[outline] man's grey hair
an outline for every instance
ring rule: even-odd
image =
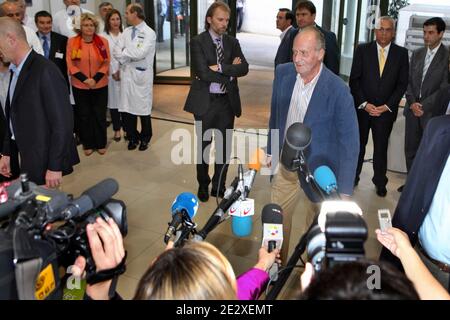
[[[314,33],[316,40],[317,45],[316,49],[318,50],[322,49],[325,50],[326,48],[325,42],[325,38],[322,32],[315,26],[308,26],[304,28],[303,28],[298,32],[297,36],[301,34],[310,32]]]
[[[5,37],[8,33],[16,35],[17,39],[22,41],[27,42],[26,34],[24,29],[20,23],[14,19],[9,17],[0,17],[0,38],[1,38]]]
[[[392,17],[388,16],[382,16],[378,18],[375,25],[375,29],[380,29],[381,25],[381,21],[389,21],[391,23],[393,30],[394,31],[395,31],[395,27],[396,23],[394,19]]]

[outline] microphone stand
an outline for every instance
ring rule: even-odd
[[[275,300],[285,284],[301,256],[304,252],[306,248],[307,244],[307,236],[312,228],[317,224],[318,214],[316,214],[314,220],[305,233],[301,237],[286,265],[280,272],[277,280],[267,295],[265,299],[268,300]],[[300,152],[300,155],[298,159],[294,160],[294,165],[295,163],[297,168],[296,170],[299,180],[303,176],[308,184],[317,192],[322,200],[325,200],[327,197],[318,185],[310,171],[305,159],[303,152]]]

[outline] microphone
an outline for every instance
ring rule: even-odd
[[[340,194],[339,196],[336,178],[332,170],[328,166],[322,165],[314,170],[314,179],[321,189],[331,198],[335,198],[340,199]]]
[[[62,212],[63,217],[66,221],[75,217],[80,216],[91,210],[96,208],[100,206],[110,199],[114,194],[116,194],[119,188],[118,184],[116,180],[111,178],[108,178],[100,182],[83,192],[81,196],[71,201],[68,205]]]
[[[193,194],[189,192],[185,192],[178,195],[174,201],[171,208],[172,214],[172,220],[169,224],[169,226],[164,237],[164,242],[167,244],[173,234],[174,235],[179,225],[185,220],[191,222],[196,213],[198,209],[198,201],[197,197]]]
[[[303,154],[303,150],[307,148],[311,142],[311,129],[299,122],[296,122],[288,128],[283,146],[280,160],[283,166],[289,171],[296,171],[305,160],[305,158]]]
[[[229,213],[232,217],[231,227],[234,235],[238,237],[246,237],[251,234],[253,221],[254,209],[254,203],[253,199],[247,199],[253,185],[257,173],[261,167],[261,162],[265,155],[264,151],[261,149],[257,149],[251,157],[249,163],[248,170],[243,177],[243,187],[240,199],[237,201],[236,206],[233,205],[230,209]],[[239,184],[238,189],[239,191]]]
[[[261,218],[263,226],[263,238],[262,242],[264,246],[268,248],[269,253],[276,249],[281,249],[282,244],[283,240],[283,214],[282,209],[279,205],[275,204],[268,204],[263,208]],[[278,277],[278,272],[279,266],[275,262],[269,270],[269,276],[272,281],[277,281]]]

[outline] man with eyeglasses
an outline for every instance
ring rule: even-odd
[[[286,262],[289,249],[289,243],[292,215],[298,202],[302,199],[303,211],[306,222],[304,227],[309,227],[318,208],[310,203],[321,201],[302,177],[300,183],[306,197],[301,193],[297,173],[288,171],[281,166],[277,166],[278,159],[274,154],[280,154],[286,132],[291,125],[297,122],[303,123],[312,130],[312,141],[305,153],[307,163],[311,172],[321,165],[327,165],[332,169],[337,178],[338,192],[345,197],[352,195],[359,148],[357,121],[353,100],[348,87],[345,82],[324,65],[323,61],[325,53],[325,41],[323,33],[313,25],[302,29],[294,39],[292,52],[293,62],[279,65],[276,70],[273,88],[267,153],[274,156],[267,159],[268,165],[275,169],[275,174],[272,184],[271,202],[279,204],[283,210],[283,245],[281,251],[281,260]],[[278,131],[278,140],[276,135]]]
[[[16,20],[21,24],[25,31],[27,41],[30,47],[39,54],[44,55],[44,52],[41,44],[34,30],[30,28],[23,24],[22,20],[23,16],[23,13],[19,7],[18,3],[5,1],[0,6],[0,17],[7,16]]]
[[[360,140],[360,150],[356,177],[354,182],[355,186],[359,183],[359,178],[364,160],[365,148],[368,141],[369,132],[371,129],[374,149],[373,154],[373,166],[374,174],[372,180],[376,188],[377,195],[384,198],[387,193],[386,187],[388,180],[386,175],[387,167],[387,153],[389,138],[397,115],[399,102],[406,90],[408,82],[408,51],[392,42],[395,35],[395,22],[391,17],[383,16],[377,22],[375,30],[376,41],[359,45],[355,51],[349,83],[357,111]]]

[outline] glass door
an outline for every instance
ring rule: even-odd
[[[191,1],[187,0],[153,0],[154,20],[155,31],[157,35],[155,71],[155,82],[160,83],[188,83],[190,80],[190,52],[189,48],[190,34],[190,23]]]

